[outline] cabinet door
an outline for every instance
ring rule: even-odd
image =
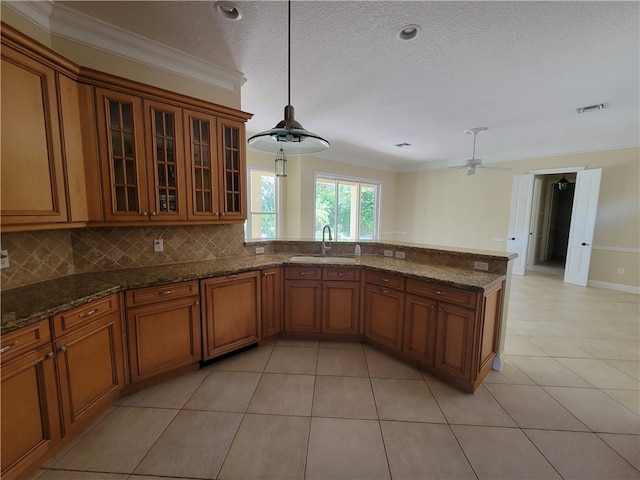
[[[97,87],[97,116],[99,143],[99,151],[102,173],[103,202],[105,221],[135,221],[144,222],[148,221],[149,209],[144,154],[143,137],[144,139],[142,100],[138,97]]]
[[[54,70],[25,55],[3,44],[0,74],[2,106],[1,111],[1,142],[2,173],[0,177],[1,207],[1,225],[13,225],[43,223],[62,223],[68,221],[61,142],[56,89],[56,75]]]
[[[124,385],[124,360],[122,344],[122,333],[120,312],[118,311],[61,338],[55,342],[57,363],[60,384],[64,434],[68,433],[79,426],[83,419],[92,417],[92,413],[116,399],[119,391]]]
[[[433,365],[435,349],[435,340],[437,313],[437,301],[414,295],[407,294],[405,303],[404,332],[404,344],[403,349],[404,353],[423,363]]]
[[[203,330],[204,334],[203,347],[205,359],[209,359],[260,341],[260,299],[259,272],[252,272],[247,274],[233,275],[219,279],[211,279],[202,281],[201,288],[203,295]]]
[[[221,194],[220,199],[220,220],[246,220],[246,178],[245,125],[241,122],[224,119],[218,119],[218,130],[219,134],[218,143],[219,147],[220,187]]]
[[[282,309],[283,303],[282,270],[278,268],[267,269],[262,271],[261,285],[262,319],[262,338],[280,333],[282,329]]]
[[[187,181],[189,194],[187,200],[188,216],[189,220],[218,220],[221,209],[220,204],[220,187],[219,170],[217,160],[217,133],[216,120],[214,116],[188,110],[184,110],[185,156],[187,164]]]
[[[186,220],[187,216],[186,197],[186,182],[185,175],[186,163],[184,158],[182,108],[148,100],[144,100],[144,107],[148,126],[146,130],[147,137],[146,148],[147,170],[150,217],[151,221],[177,220]]]
[[[327,333],[359,334],[360,293],[360,282],[324,281],[323,286],[322,332]]]
[[[474,326],[475,311],[445,303],[438,303],[438,311],[436,333],[435,360],[434,366],[447,374],[447,375],[467,381],[471,380]]]
[[[8,362],[2,362],[1,395],[0,407],[1,413],[1,474],[3,479],[20,478],[20,473],[44,455],[61,436],[59,417],[58,394],[52,347],[50,344]]]
[[[140,307],[127,309],[128,341],[131,373],[131,377],[134,382],[198,362],[202,358],[200,314],[198,297],[189,297],[176,300],[155,303]]]
[[[285,290],[284,294],[285,302],[284,314],[285,324],[285,331],[290,332],[305,332],[318,333],[321,331],[322,313],[322,285],[320,280],[285,280]]]
[[[404,292],[402,292],[370,284],[367,284],[365,291],[365,336],[370,339],[379,344],[398,351],[402,351],[403,333]]]

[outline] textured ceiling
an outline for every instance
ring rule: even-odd
[[[291,101],[296,110],[296,118],[307,129],[329,139],[332,147],[317,156],[390,170],[408,171],[460,164],[471,156],[472,137],[463,133],[468,128],[488,125],[489,129],[478,137],[476,154],[487,163],[516,159],[640,145],[640,4],[636,2],[506,2],[298,1],[292,3],[292,32]],[[211,1],[89,2],[55,2],[179,50],[219,66],[242,72],[247,81],[242,88],[242,109],[255,114],[247,127],[249,135],[269,129],[282,119],[287,99],[287,2],[277,1],[234,2],[244,15],[236,22],[218,16]],[[409,23],[421,26],[419,37],[409,42],[397,39],[398,30]],[[608,102],[606,110],[577,115],[576,107]],[[393,145],[404,142],[412,145],[401,149]]]

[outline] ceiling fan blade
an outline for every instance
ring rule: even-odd
[[[469,166],[466,164],[462,165],[450,166],[447,168],[452,168],[459,169],[466,168]]]
[[[511,169],[512,168],[498,166],[489,164],[485,165],[478,165],[479,167],[488,169],[504,171],[510,171]]]

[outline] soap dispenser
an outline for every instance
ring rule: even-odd
[[[354,253],[355,257],[360,257],[361,255],[361,248],[359,244],[356,244]]]

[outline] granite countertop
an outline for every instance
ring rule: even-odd
[[[502,281],[506,276],[479,271],[424,264],[377,256],[361,256],[354,264],[352,259],[342,262],[336,260],[329,264],[311,259],[307,262],[290,262],[293,255],[281,254],[248,256],[110,271],[78,274],[2,292],[1,307],[1,335],[22,327],[110,294],[126,290],[239,273],[277,266],[309,266],[370,268],[443,285],[468,289],[481,292]]]

